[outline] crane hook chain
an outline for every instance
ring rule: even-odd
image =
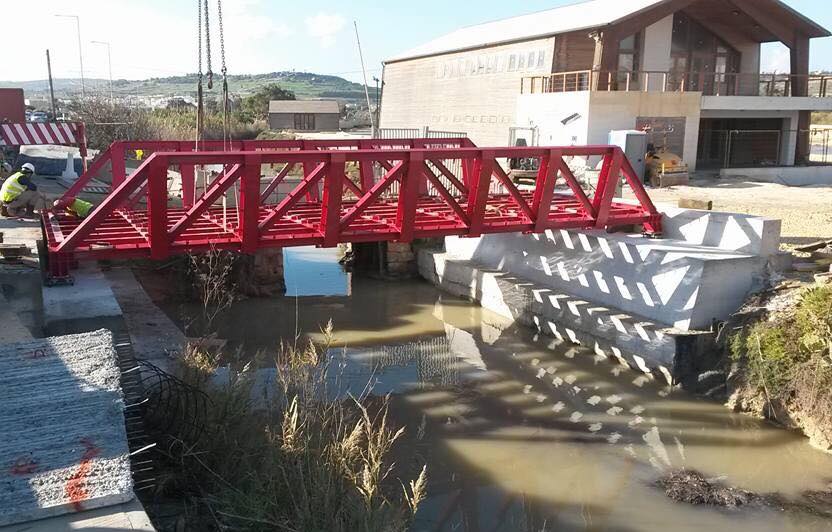
[[[209,90],[213,88],[213,74],[211,60],[211,49],[210,32],[209,9],[208,0],[204,0],[204,8],[205,30],[206,51],[207,73],[206,71],[207,81],[207,86]]]

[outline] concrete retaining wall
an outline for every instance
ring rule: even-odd
[[[489,235],[476,239],[447,238],[445,244],[449,257],[455,260],[469,260],[486,267],[508,272],[532,282],[582,298],[616,308],[680,330],[708,329],[714,320],[723,320],[739,307],[749,292],[759,283],[767,260],[752,255],[672,240],[651,240],[638,235],[610,234],[600,231],[559,230],[530,235],[515,234]]]
[[[561,230],[529,235],[517,234],[487,235],[476,239],[445,238],[445,250],[421,250],[418,257],[420,274],[444,290],[479,302],[483,307],[555,337],[594,348],[597,354],[620,360],[637,369],[664,376],[669,382],[689,382],[710,365],[709,356],[713,354],[711,324],[725,319],[740,307],[749,293],[764,284],[769,261],[778,249],[780,222],[748,216],[671,208],[667,214],[665,232],[678,238],[649,239],[640,235],[610,234],[603,231]]]

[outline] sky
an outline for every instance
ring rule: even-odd
[[[381,61],[463,26],[551,8],[571,3],[575,0],[478,0],[474,2],[439,0],[421,0],[417,2],[354,0],[349,2],[339,1],[223,0],[227,66],[230,74],[245,74],[292,70],[338,75],[360,82],[361,69],[352,22],[357,22],[369,78],[381,73]],[[0,4],[14,4],[22,12],[19,23],[8,17],[4,19],[3,43],[17,43],[3,54],[2,80],[20,81],[46,78],[45,49],[50,48],[54,78],[79,77],[80,69],[75,19],[53,15],[75,15],[79,16],[85,78],[104,78],[108,77],[107,47],[91,41],[110,42],[113,78],[138,79],[176,75],[197,71],[197,25],[196,2],[191,0],[0,0]],[[829,0],[786,0],[786,3],[827,28],[832,28],[832,11]],[[812,40],[811,70],[832,70],[832,38]],[[767,45],[762,60],[764,71],[789,71],[789,53],[783,45]],[[210,0],[214,70],[220,70],[216,9],[217,0]]]

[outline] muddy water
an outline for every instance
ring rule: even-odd
[[[424,282],[383,282],[351,277],[338,268],[330,251],[301,250],[286,258],[289,292],[301,296],[239,302],[220,320],[219,335],[248,353],[273,346],[301,331],[313,331],[332,318],[338,341],[347,351],[346,377],[358,390],[371,380],[376,394],[394,393],[394,417],[409,428],[404,461],[427,461],[430,478],[429,496],[419,512],[415,530],[468,531],[610,530],[684,530],[795,531],[832,529],[832,523],[811,512],[753,507],[731,510],[691,506],[671,501],[652,484],[663,472],[686,467],[738,487],[762,493],[777,493],[797,501],[805,490],[823,490],[832,479],[832,457],[812,449],[801,436],[727,411],[724,407],[667,388],[584,350],[517,328],[467,302],[444,295]],[[181,319],[196,310],[179,306],[165,309],[175,318]]]

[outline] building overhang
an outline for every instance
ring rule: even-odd
[[[787,112],[802,111],[825,112],[832,112],[832,98],[802,97],[758,96],[702,96],[702,111],[769,111],[773,110]]]

